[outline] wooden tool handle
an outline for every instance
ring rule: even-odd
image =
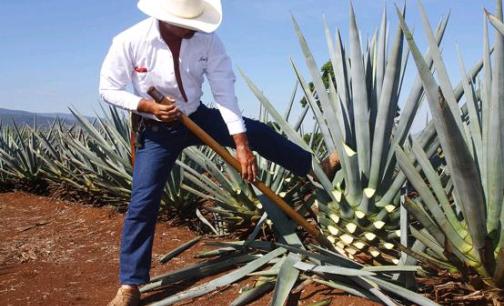
[[[154,100],[156,102],[161,104],[164,102],[165,98],[165,96],[161,93],[154,87],[153,86],[149,88],[147,92]]]
[[[253,184],[270,200],[275,204],[294,221],[303,228],[322,245],[333,251],[335,251],[333,244],[329,241],[323,233],[305,219],[267,186],[263,182],[256,180]],[[221,145],[212,137],[202,129],[186,115],[182,113],[180,120],[189,130],[205,144],[211,148],[236,170],[241,173],[241,163],[234,157]],[[157,103],[166,104],[172,103],[154,87],[150,87],[147,92]]]

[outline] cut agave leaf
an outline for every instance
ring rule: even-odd
[[[215,290],[220,287],[233,283],[237,281],[266,264],[268,261],[285,253],[287,251],[282,248],[278,248],[259,258],[248,263],[244,266],[230,273],[215,279],[207,283],[176,294],[152,304],[154,306],[158,306],[171,305],[180,301],[200,296]]]

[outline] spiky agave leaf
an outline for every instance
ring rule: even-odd
[[[419,53],[414,40],[399,10],[398,15],[423,82],[439,140],[447,163],[446,182],[450,185],[445,187],[428,160],[423,156],[424,152],[414,145],[415,154],[420,158],[422,171],[436,197],[431,197],[431,193],[419,171],[414,169],[401,149],[397,149],[397,156],[402,156],[400,166],[418,191],[423,189],[421,197],[427,213],[418,211],[413,214],[424,225],[426,230],[438,241],[450,246],[444,255],[454,254],[444,259],[460,269],[465,269],[459,264],[459,260],[474,268],[483,276],[493,276],[496,284],[501,285],[501,276],[498,267],[495,273],[495,246],[498,246],[502,236],[499,231],[502,200],[502,160],[500,119],[503,112],[501,106],[504,69],[503,65],[504,51],[503,35],[497,33],[494,54],[494,64],[491,68],[490,51],[485,24],[484,31],[484,82],[478,96],[471,78],[466,75],[462,59],[460,62],[462,81],[466,103],[460,110],[455,111],[448,106],[444,96],[456,95],[455,90],[438,85]],[[450,221],[446,223],[436,220],[437,224],[441,227],[448,225],[456,229],[439,236],[436,226],[427,226],[428,215]],[[466,120],[461,127],[455,123],[458,112],[465,114],[462,118]],[[453,217],[454,209],[460,209],[463,220]],[[499,0],[497,7],[498,15],[502,14],[502,6]],[[459,243],[461,238],[470,248]],[[418,239],[424,239],[421,235],[417,233]],[[465,236],[466,227],[470,236]],[[436,245],[431,245],[431,249],[435,249]],[[439,210],[438,202],[443,209]],[[491,137],[493,144],[489,144]]]

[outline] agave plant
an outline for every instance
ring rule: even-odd
[[[392,43],[388,42],[386,32],[387,26],[386,13],[384,13],[380,28],[369,42],[366,51],[362,53],[355,16],[352,7],[350,13],[350,51],[344,48],[339,31],[334,40],[326,23],[325,30],[335,82],[329,82],[329,88],[325,88],[315,60],[297,22],[293,17],[294,26],[314,85],[313,92],[292,60],[292,66],[301,87],[315,117],[317,129],[323,135],[324,149],[316,153],[278,113],[266,97],[249,78],[242,73],[248,85],[288,137],[307,150],[313,152],[315,157],[322,158],[325,153],[336,151],[341,159],[341,169],[331,183],[320,170],[316,173],[321,184],[317,205],[319,209],[318,219],[329,239],[333,241],[338,251],[350,257],[364,250],[374,257],[376,263],[397,262],[398,254],[394,249],[399,240],[399,202],[400,190],[406,180],[405,176],[397,170],[393,146],[405,143],[416,112],[423,99],[423,87],[420,78],[415,81],[406,100],[403,111],[398,117],[396,111],[400,97],[408,53],[403,47],[403,34],[399,27]],[[421,133],[420,142],[423,148],[432,155],[439,145],[435,140],[435,129],[431,125]],[[436,31],[436,42],[440,44],[449,18],[443,18]],[[480,63],[470,71],[471,78],[475,77],[481,68]],[[425,56],[426,62],[432,67],[432,55],[429,50]],[[459,100],[462,90],[459,85],[456,90]]]
[[[428,65],[421,56],[402,14],[398,11],[401,26],[405,34],[423,83],[437,135],[446,163],[446,169],[434,167],[423,149],[414,140],[411,147],[397,147],[396,151],[400,166],[418,193],[420,198],[408,200],[406,207],[422,226],[420,230],[411,228],[415,238],[423,242],[428,248],[429,253],[422,259],[430,261],[446,262],[464,272],[467,266],[471,267],[490,282],[500,287],[504,285],[504,259],[502,255],[504,236],[502,230],[503,179],[502,120],[504,112],[502,105],[504,98],[504,37],[502,33],[496,32],[492,63],[488,37],[487,20],[484,25],[483,81],[476,84],[467,74],[461,59],[460,66],[466,104],[462,108],[457,105],[454,92],[438,47],[434,42],[432,31],[422,5],[419,1],[419,6],[430,47],[435,55],[434,65],[437,72],[437,81],[429,70]],[[491,17],[495,24],[502,23],[502,1],[497,0],[497,14]],[[415,169],[413,162],[415,158],[420,167]]]
[[[30,183],[42,180],[41,169],[43,162],[35,153],[40,150],[40,143],[34,135],[36,129],[28,126],[19,127],[14,123],[11,127],[7,126],[0,128],[1,133],[0,142],[0,172],[9,179],[20,180]]]
[[[4,123],[0,121],[0,138],[4,141],[9,137],[10,131],[2,124]],[[12,176],[4,171],[0,170],[0,182],[5,183],[3,184],[7,183],[7,181],[12,179]],[[0,169],[4,169],[8,166],[5,165],[5,160],[4,162],[2,158],[0,158]],[[2,145],[3,148],[6,145]]]
[[[84,137],[82,130],[79,130],[76,124],[69,127],[63,124],[62,120],[56,119],[51,126],[49,130],[45,131],[34,131],[34,135],[39,141],[41,145],[37,155],[43,162],[41,169],[45,179],[56,185],[60,185],[64,184],[73,189],[86,192],[89,185],[82,175],[79,171],[81,164],[74,162],[77,160],[76,155],[69,146],[69,142],[75,137],[80,138]]]

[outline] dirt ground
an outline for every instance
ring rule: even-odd
[[[118,285],[118,263],[119,240],[123,216],[110,208],[97,208],[19,192],[0,193],[0,305],[105,305],[114,295]],[[164,265],[158,264],[158,259],[170,250],[195,237],[195,233],[186,228],[164,222],[157,225],[153,254],[153,260],[151,276],[177,269],[198,261],[192,256],[201,251],[209,248],[202,243],[215,238],[205,237],[196,245]],[[333,299],[330,305],[379,305],[364,299],[349,296],[321,285],[310,285],[301,292],[299,301],[295,302],[290,301],[289,305],[306,305],[329,298]],[[205,296],[188,301],[181,305],[227,305],[239,295],[240,288],[254,282],[254,278],[247,278],[238,283]],[[146,305],[170,294],[161,292],[142,297],[142,303]],[[271,298],[270,293],[250,305],[267,305]],[[208,278],[180,288],[180,290],[210,280]]]

